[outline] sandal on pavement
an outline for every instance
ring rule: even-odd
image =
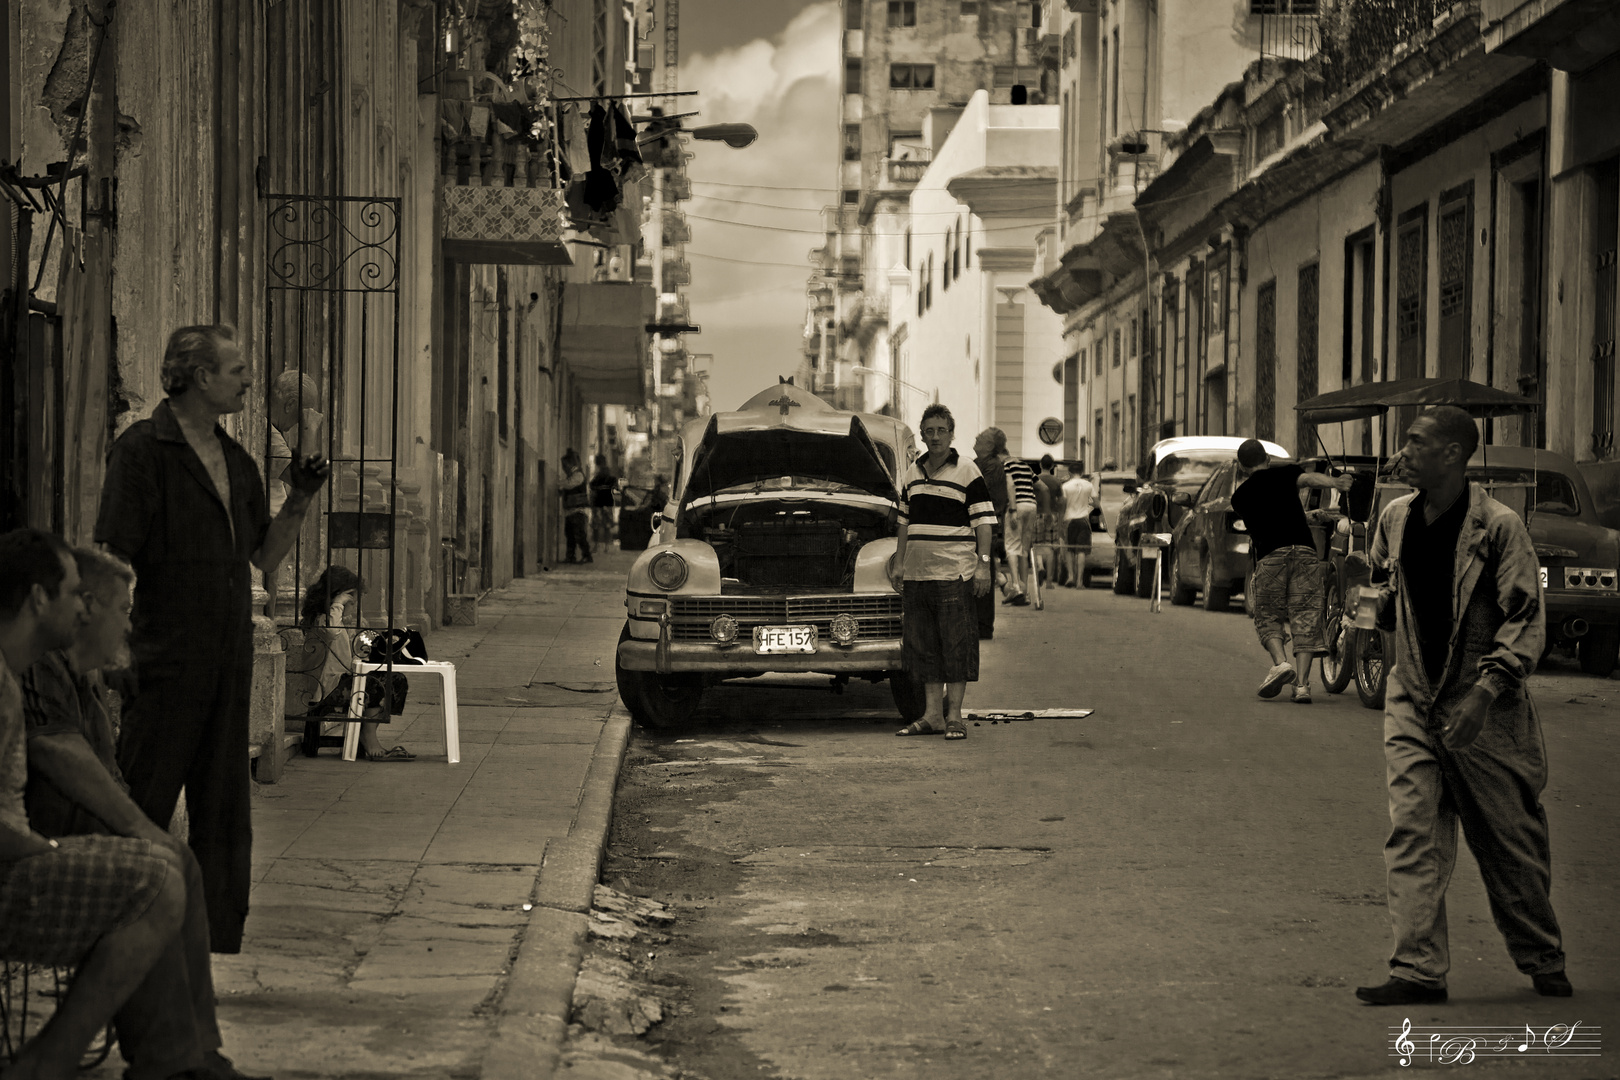
[[[945,727],[945,739],[950,740],[958,740],[967,738],[965,722],[959,719],[946,720]]]
[[[934,727],[927,719],[920,719],[895,732],[896,736],[903,737],[944,734],[946,729]]]
[[[377,752],[371,752],[361,748],[358,753],[364,760],[378,762],[406,762],[415,760],[417,756],[408,751],[401,745],[397,745],[391,748]]]

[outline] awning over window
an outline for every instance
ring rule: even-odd
[[[655,320],[655,298],[650,284],[604,282],[566,286],[563,295],[561,339],[561,359],[567,363],[585,402],[638,406],[644,399],[644,372],[648,366],[649,338],[644,326]]]
[[[562,242],[562,193],[546,188],[496,187],[446,185],[443,189],[442,240],[444,256],[464,262],[515,265],[572,265],[573,260],[568,246]]]

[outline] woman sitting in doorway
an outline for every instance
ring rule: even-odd
[[[330,566],[307,590],[300,612],[299,627],[303,632],[302,647],[288,655],[288,711],[307,701],[308,705],[304,753],[314,757],[319,745],[320,718],[344,718],[348,713],[356,665],[354,628],[358,623],[358,599],[363,587],[358,575],[343,566]],[[368,761],[401,762],[416,758],[402,746],[383,748],[377,726],[389,722],[393,688],[378,674],[367,677],[358,755]],[[396,673],[392,679],[403,681]]]

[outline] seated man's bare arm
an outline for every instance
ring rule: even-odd
[[[65,797],[98,819],[116,835],[146,839],[159,843],[169,842],[169,835],[149,819],[115,781],[82,735],[64,732],[38,735],[28,741],[29,770],[44,777]]]

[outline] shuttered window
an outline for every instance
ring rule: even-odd
[[[1298,372],[1297,401],[1303,401],[1316,395],[1320,390],[1319,353],[1319,332],[1320,312],[1319,289],[1319,264],[1314,263],[1300,268],[1298,275],[1297,316],[1297,352]],[[1316,439],[1314,426],[1300,420],[1297,437],[1297,455],[1302,456],[1310,453]]]
[[[1443,196],[1437,225],[1439,334],[1438,376],[1466,378],[1469,374],[1472,249],[1472,193],[1471,189],[1449,193]]]
[[[1259,288],[1256,300],[1256,392],[1255,437],[1266,440],[1275,440],[1276,386],[1276,282],[1272,279]]]

